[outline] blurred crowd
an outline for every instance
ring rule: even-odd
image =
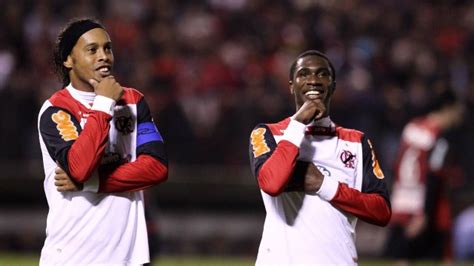
[[[419,114],[430,102],[430,94],[435,86],[451,86],[471,109],[474,101],[473,59],[474,39],[474,3],[470,1],[378,1],[290,0],[284,1],[240,0],[174,1],[168,0],[66,1],[52,0],[5,0],[0,22],[0,57],[1,159],[35,159],[39,156],[36,138],[36,114],[42,102],[54,91],[60,89],[60,83],[51,71],[51,54],[57,32],[72,17],[93,16],[105,24],[112,36],[116,61],[116,76],[122,85],[136,88],[146,94],[155,118],[168,144],[171,161],[182,163],[218,163],[247,164],[248,134],[257,123],[276,121],[295,112],[288,88],[288,69],[292,59],[305,49],[318,49],[326,52],[334,63],[337,71],[337,88],[332,108],[333,117],[339,124],[369,132],[385,165],[389,168],[394,156],[402,126],[411,118]],[[461,147],[471,147],[462,151],[472,155],[473,141],[466,137]],[[468,122],[462,132],[473,131]]]
[[[57,34],[70,18],[87,16],[99,19],[111,34],[115,59],[115,76],[123,86],[136,88],[145,94],[156,122],[166,141],[171,164],[221,164],[248,165],[248,140],[250,131],[257,123],[278,121],[294,113],[293,101],[288,88],[288,74],[291,61],[305,49],[317,49],[325,52],[333,62],[337,73],[337,85],[331,108],[332,118],[340,125],[365,131],[373,141],[383,167],[388,177],[396,155],[402,128],[410,119],[422,113],[429,106],[433,90],[442,87],[453,88],[466,105],[466,117],[463,126],[447,135],[454,147],[451,157],[453,172],[458,184],[469,184],[463,188],[474,189],[472,162],[474,155],[474,42],[474,0],[446,0],[420,1],[398,0],[188,0],[83,0],[73,1],[51,0],[1,0],[0,33],[0,161],[40,159],[36,125],[38,111],[44,100],[61,86],[51,67],[52,50]]]
[[[474,100],[474,1],[462,1],[278,0],[213,0],[201,1],[141,0],[80,1],[40,0],[3,0],[3,10],[0,19],[0,144],[0,160],[39,159],[36,129],[37,113],[42,102],[61,86],[51,69],[51,53],[58,31],[72,17],[93,16],[103,22],[111,34],[116,61],[115,74],[121,84],[139,89],[146,95],[158,126],[167,141],[171,162],[189,164],[246,164],[248,160],[248,134],[257,123],[277,121],[293,113],[294,107],[288,88],[288,68],[295,56],[307,49],[318,49],[326,52],[335,65],[337,73],[337,87],[332,106],[332,118],[341,125],[366,131],[373,140],[385,169],[390,169],[396,152],[401,129],[408,120],[421,113],[430,103],[431,92],[437,87],[452,87],[465,102],[468,109],[466,123],[453,135],[460,165],[468,166],[474,150],[472,116]]]
[[[292,59],[305,49],[318,49],[326,52],[334,63],[337,71],[337,88],[332,109],[334,119],[340,124],[370,132],[384,163],[391,164],[401,128],[410,118],[420,113],[429,103],[433,86],[449,86],[455,89],[471,108],[474,101],[473,59],[474,39],[474,3],[470,1],[379,1],[289,0],[285,1],[249,0],[214,0],[200,1],[140,0],[95,1],[87,0],[68,2],[56,0],[4,0],[0,24],[0,93],[2,130],[0,159],[34,159],[39,155],[30,148],[36,145],[36,114],[41,103],[54,91],[60,89],[59,81],[51,72],[51,52],[58,31],[71,17],[92,16],[103,22],[111,34],[116,61],[116,76],[122,85],[137,88],[146,95],[155,118],[168,143],[171,160],[181,163],[221,163],[240,164],[247,163],[247,145],[249,132],[257,123],[277,121],[295,111],[288,88],[288,69]]]

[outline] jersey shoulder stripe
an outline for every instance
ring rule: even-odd
[[[336,134],[339,139],[344,140],[350,142],[361,143],[364,133],[360,131],[353,129],[349,129],[341,127],[342,126],[337,126],[336,129]]]
[[[290,122],[290,117],[276,123],[268,124],[266,124],[266,125],[274,136],[283,135],[284,131],[288,126]]]
[[[57,107],[61,109],[67,110],[71,113],[70,114],[74,115],[79,122],[81,118],[79,113],[83,107],[81,103],[74,99],[67,89],[61,89],[52,95],[48,100],[51,104],[52,106]]]
[[[132,104],[136,104],[144,97],[142,93],[137,90],[133,88],[123,87],[124,91],[124,93],[122,97],[117,103],[119,105]]]

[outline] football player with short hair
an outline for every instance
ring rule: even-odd
[[[251,134],[249,148],[251,167],[259,186],[266,211],[266,217],[256,265],[350,265],[357,264],[358,258],[355,243],[355,228],[358,219],[383,227],[389,222],[391,215],[389,197],[383,173],[380,167],[371,143],[364,133],[336,125],[329,116],[330,101],[336,86],[336,73],[328,57],[319,51],[309,50],[298,56],[290,68],[289,89],[295,100],[296,114],[277,123],[257,125]]]

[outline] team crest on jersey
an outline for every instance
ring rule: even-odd
[[[266,133],[266,129],[264,128],[260,128],[253,130],[251,134],[251,143],[253,150],[253,154],[255,158],[256,158],[270,151],[270,149],[267,144],[265,140],[264,135]]]
[[[354,169],[355,167],[356,155],[355,155],[351,152],[347,150],[343,150],[340,155],[340,159],[343,163],[346,168],[349,168]]]
[[[115,120],[114,122],[116,129],[124,135],[127,135],[134,131],[133,120],[134,119],[130,116],[120,116],[113,119]]]
[[[372,166],[374,175],[379,179],[384,179],[384,175],[382,171],[378,161],[375,155],[375,153],[372,144],[370,140],[368,140],[368,143],[371,150],[372,158]]]
[[[79,135],[76,127],[72,121],[71,118],[70,114],[67,113],[61,110],[57,112],[52,114],[51,119],[55,122],[57,126],[56,127],[58,130],[60,135],[63,140],[68,141],[77,139]]]

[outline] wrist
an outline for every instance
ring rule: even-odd
[[[306,126],[298,121],[297,121],[292,118],[288,126],[284,132],[282,139],[290,142],[299,148],[304,138],[304,134],[306,127]]]
[[[100,95],[96,95],[91,109],[93,110],[100,111],[104,112],[112,116],[113,116],[114,112],[114,108],[116,104],[116,102],[114,99],[104,96]]]

